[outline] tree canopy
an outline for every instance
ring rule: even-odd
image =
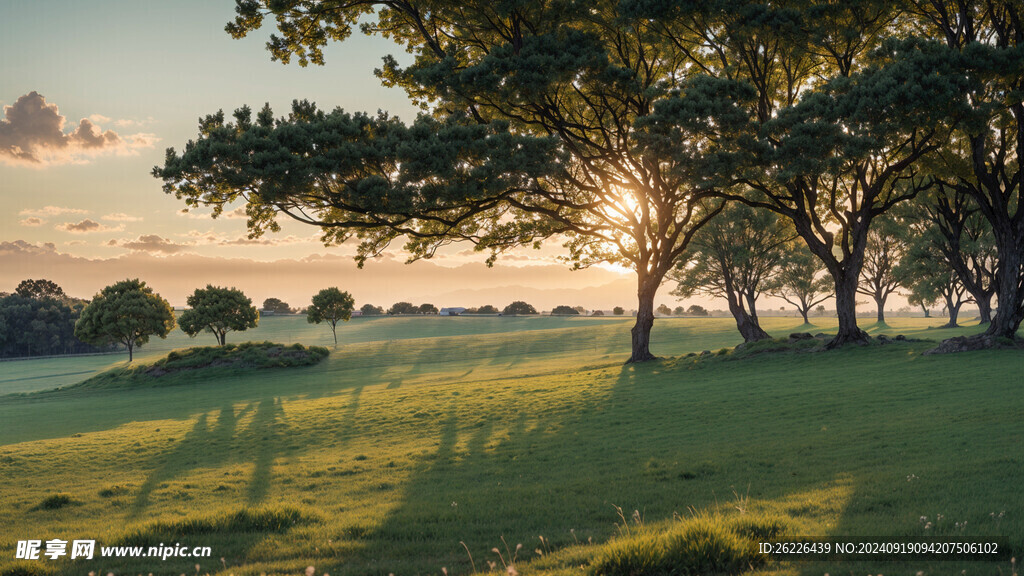
[[[134,349],[147,343],[152,334],[164,339],[175,326],[174,314],[170,304],[156,293],[142,281],[137,279],[127,279],[104,288],[84,309],[75,325],[74,335],[82,341],[102,346],[112,343],[125,344],[129,353],[129,363],[133,360]]]
[[[502,314],[507,315],[529,315],[538,314],[537,310],[531,305],[523,301],[514,301],[508,305],[503,309]]]
[[[31,279],[27,279],[20,282],[16,288],[14,293],[26,298],[42,298],[46,297],[58,299],[67,298],[62,288],[52,281],[44,279],[35,280]]]
[[[288,303],[276,298],[272,297],[264,300],[262,307],[262,310],[272,312],[278,314],[287,314],[292,313],[292,310]]]
[[[208,285],[205,289],[197,289],[187,299],[188,310],[182,313],[178,321],[181,328],[189,336],[194,337],[203,331],[213,333],[219,345],[226,345],[226,334],[231,331],[243,331],[257,326],[259,321],[259,313],[253,305],[251,300],[241,290]]]

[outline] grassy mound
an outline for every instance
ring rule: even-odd
[[[704,514],[676,522],[666,531],[657,531],[646,529],[612,541],[598,554],[590,568],[590,574],[597,576],[666,576],[712,574],[739,574],[766,564],[767,557],[757,551],[757,541],[778,536],[784,530],[779,520],[745,517],[721,518]]]
[[[315,523],[316,519],[294,508],[285,506],[244,509],[231,513],[205,517],[194,517],[165,521],[157,521],[135,529],[115,539],[115,545],[124,546],[148,546],[160,542],[171,542],[179,540],[183,537],[197,535],[248,533],[282,533],[296,526]]]
[[[300,344],[285,345],[268,342],[248,342],[243,344],[208,347],[197,347],[172,351],[166,356],[151,363],[113,368],[86,380],[74,387],[79,388],[112,388],[129,386],[152,385],[179,382],[173,376],[186,375],[189,380],[201,375],[223,375],[255,369],[306,366],[316,364],[329,355],[327,348],[316,346],[307,347]]]

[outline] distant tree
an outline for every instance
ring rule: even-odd
[[[416,314],[420,311],[418,307],[408,302],[402,301],[394,304],[386,311],[388,315]]]
[[[476,314],[499,314],[500,312],[495,306],[491,305],[484,305],[475,311]]]
[[[875,226],[868,231],[863,264],[860,270],[860,280],[856,292],[873,298],[877,308],[877,322],[885,323],[884,308],[887,299],[901,284],[897,266],[907,249],[907,231],[894,218],[876,218]]]
[[[67,297],[61,287],[52,281],[44,279],[34,280],[30,278],[19,283],[15,290],[15,293],[26,298],[42,298],[47,297],[57,299],[61,299]]]
[[[575,306],[572,308],[582,315],[585,315],[587,311],[585,307],[581,306]]]
[[[596,310],[590,315],[593,316],[603,316],[605,315],[603,311],[601,310]]]
[[[164,338],[175,326],[173,311],[169,303],[157,294],[144,282],[137,279],[128,279],[104,288],[84,309],[75,326],[74,333],[79,340],[101,346],[111,343],[122,343],[128,348],[130,363],[133,359],[134,348],[146,344],[152,334]]]
[[[962,189],[949,186],[939,180],[933,191],[916,204],[901,213],[904,223],[912,233],[913,249],[937,252],[946,265],[954,270],[963,286],[978,307],[981,324],[990,324],[992,315],[992,299],[996,291],[997,256],[995,240],[990,223],[981,213],[976,200]],[[930,248],[916,246],[922,243],[930,244]]]
[[[898,264],[896,273],[901,279],[902,285],[909,290],[908,302],[914,305],[921,305],[928,317],[928,307],[943,299],[948,313],[948,321],[946,327],[957,327],[959,310],[964,302],[970,300],[965,298],[967,291],[959,275],[950,265],[939,246],[932,241],[935,237],[927,234],[915,237],[903,258]]]
[[[74,327],[86,303],[82,300],[66,297],[57,298],[48,296],[36,297],[26,297],[15,293],[0,295],[0,357],[37,356],[100,351],[107,348],[91,346],[74,337]]]
[[[523,301],[514,301],[503,309],[503,315],[519,315],[538,314],[537,310],[531,305]]]
[[[784,220],[770,210],[756,209],[735,202],[713,218],[695,235],[688,252],[684,253],[668,277],[678,283],[672,294],[685,299],[698,294],[724,298],[745,342],[757,341],[770,337],[759,325],[756,302],[785,255],[782,246],[796,235],[791,229],[783,224]]]
[[[579,315],[580,313],[578,310],[572,307],[564,305],[560,305],[551,310],[551,315]]]
[[[809,323],[808,312],[815,306],[832,297],[833,281],[826,273],[825,266],[821,260],[809,252],[802,240],[794,240],[784,246],[784,255],[776,272],[769,280],[765,288],[769,295],[780,298],[793,305],[801,315],[805,323]],[[816,306],[820,316],[824,316],[824,306]]]
[[[694,316],[703,316],[705,317],[710,315],[708,311],[703,307],[699,305],[691,305],[687,310],[687,314]]]
[[[226,342],[226,334],[230,331],[241,331],[258,326],[259,315],[250,298],[246,297],[242,291],[234,288],[226,288],[207,285],[206,289],[197,289],[187,299],[188,309],[179,316],[179,324],[182,330],[192,338],[204,331],[212,333],[222,347]]]
[[[325,322],[331,327],[335,345],[337,345],[336,327],[339,321],[347,322],[351,318],[354,306],[354,298],[347,292],[342,292],[336,287],[330,287],[322,290],[313,296],[311,305],[307,308],[307,322],[318,324]]]
[[[438,314],[439,312],[438,308],[432,304],[428,303],[423,303],[418,308],[418,314]]]
[[[676,316],[681,316],[685,314],[685,308],[682,306],[677,306],[672,310],[672,314]]]
[[[277,298],[267,298],[263,303],[262,310],[272,312],[276,314],[288,314],[293,312],[288,303],[284,302]]]
[[[663,316],[671,316],[672,312],[671,308],[664,304],[660,304],[656,309],[656,313]]]
[[[363,316],[383,315],[384,311],[382,307],[369,304],[364,304],[360,309]]]
[[[623,307],[619,306],[617,306],[612,309],[613,315],[619,316],[624,315],[625,311]]]

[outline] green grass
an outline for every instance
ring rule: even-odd
[[[654,352],[676,358],[626,367],[630,321],[577,319],[382,318],[368,321],[362,342],[353,336],[316,366],[221,376],[140,389],[73,388],[50,394],[0,397],[0,526],[15,528],[0,531],[0,572],[27,569],[69,573],[193,573],[254,574],[299,574],[314,565],[318,574],[465,574],[515,559],[521,574],[596,574],[629,553],[662,565],[684,558],[719,558],[726,574],[745,562],[763,574],[954,574],[1009,574],[1010,565],[950,562],[891,564],[781,563],[747,558],[745,545],[774,530],[795,536],[871,537],[910,540],[937,534],[973,540],[998,539],[1024,552],[1024,503],[1019,495],[1024,404],[1019,383],[1024,357],[1012,349],[921,357],[931,342],[906,342],[820,353],[781,352],[694,357],[685,354],[732,347],[740,341],[726,319],[661,319],[655,325]],[[96,538],[99,545],[166,540],[213,548],[213,559],[14,562],[14,543],[27,538]],[[891,319],[886,333],[938,339],[975,330],[928,330],[942,319]],[[829,324],[809,328],[792,319],[765,319],[766,328],[777,337],[794,331],[829,332]],[[37,506],[53,494],[65,494],[76,504],[51,510]],[[295,318],[278,318],[280,332],[306,330]]]

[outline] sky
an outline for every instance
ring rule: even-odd
[[[232,211],[214,221],[204,209],[182,214],[183,202],[163,192],[151,169],[162,162],[166,147],[180,148],[197,134],[198,118],[222,110],[228,113],[245,104],[257,109],[267,102],[282,115],[294,99],[309,99],[322,108],[340,107],[354,112],[384,110],[410,121],[416,113],[402,90],[383,88],[373,72],[387,53],[403,57],[403,50],[388,41],[355,33],[347,42],[327,47],[325,67],[273,63],[264,47],[270,28],[238,41],[223,31],[235,13],[232,0],[182,0],[170,2],[48,0],[47,2],[0,1],[0,177],[0,292],[11,291],[21,279],[47,277],[75,296],[90,297],[106,285],[127,277],[140,277],[178,307],[194,289],[208,284],[238,286],[257,302],[272,295],[301,306],[321,287],[335,286],[353,293],[358,303],[388,305],[400,299],[443,306],[505,305],[513,299],[532,299],[536,307],[549,309],[557,304],[582,305],[590,309],[635,306],[635,282],[631,274],[604,268],[573,272],[558,257],[564,253],[557,244],[514,253],[489,269],[482,263],[487,255],[458,244],[431,260],[405,265],[406,256],[398,249],[358,270],[353,262],[354,246],[323,247],[313,226],[282,221],[283,230],[254,242],[246,237],[245,219]],[[678,305],[665,289],[665,304]]]
[[[563,304],[591,309],[636,308],[636,279],[631,272],[608,266],[573,272],[561,258],[566,253],[556,241],[537,250],[522,249],[500,259],[492,269],[482,264],[487,256],[464,244],[451,246],[432,259],[405,265],[406,255],[397,249],[359,269],[354,264],[355,245],[323,247],[315,227],[281,219],[282,232],[250,241],[239,204],[214,221],[206,209],[183,213],[184,203],[161,190],[161,182],[150,174],[169,146],[180,149],[197,134],[198,118],[222,110],[228,113],[246,104],[256,110],[268,102],[282,116],[294,99],[308,99],[320,107],[372,112],[383,110],[411,122],[416,112],[402,90],[383,87],[373,72],[387,53],[406,59],[403,49],[384,39],[354,33],[345,43],[332,43],[325,49],[326,67],[273,63],[264,47],[272,26],[237,41],[223,30],[234,15],[233,0],[179,0],[172,2],[125,0],[48,0],[44,2],[0,0],[0,200],[0,292],[11,291],[23,278],[51,278],[73,296],[89,298],[105,286],[125,278],[141,278],[177,307],[194,289],[208,284],[239,287],[258,303],[271,296],[302,307],[320,287],[336,286],[353,294],[357,302],[386,306],[400,300],[444,306],[503,306],[514,299],[526,299],[542,310]],[[664,285],[655,302],[673,307],[697,303],[713,309],[725,309],[725,302],[698,297],[679,302]],[[769,300],[761,309],[777,309],[782,302]]]

